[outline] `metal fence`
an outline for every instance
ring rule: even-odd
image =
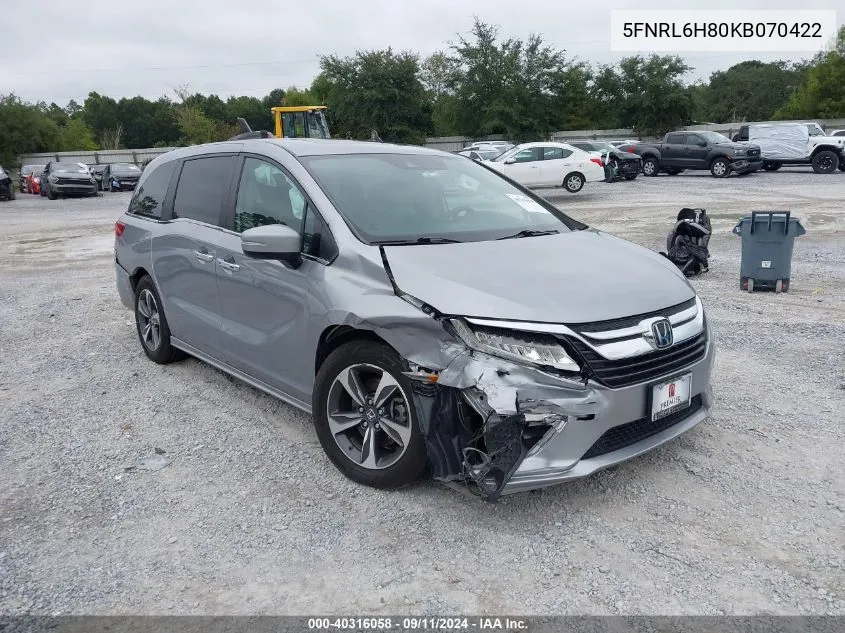
[[[52,161],[92,164],[121,163],[134,163],[139,164],[148,159],[154,158],[176,148],[170,148],[153,148],[130,150],[110,150],[67,152],[27,154],[19,156],[17,165],[38,164],[45,164]]]

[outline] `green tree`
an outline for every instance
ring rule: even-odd
[[[448,86],[455,95],[457,129],[467,136],[502,134],[519,141],[546,137],[559,126],[577,100],[574,94],[566,95],[578,78],[578,71],[565,59],[564,52],[545,44],[540,35],[531,35],[524,41],[513,37],[498,41],[498,28],[476,20],[468,38],[460,35],[458,41],[452,44],[450,60],[453,70],[448,77]]]
[[[803,80],[801,70],[782,61],[766,63],[756,60],[748,60],[735,65],[726,70],[713,73],[705,90],[704,105],[707,113],[703,118],[714,122],[757,121],[770,120],[778,108],[784,105]]]
[[[396,53],[391,49],[359,52],[355,56],[342,58],[333,55],[320,58],[321,72],[312,85],[313,94],[324,95],[329,109],[329,119],[333,135],[339,137],[349,135],[355,138],[369,138],[371,130],[375,129],[384,141],[404,143],[421,143],[431,131],[431,108],[426,98],[425,89],[419,78],[419,64],[417,55],[408,52]]]
[[[809,118],[838,118],[845,117],[845,25],[839,29],[831,50],[818,54],[806,71],[806,81],[793,95],[787,103],[776,112],[775,116],[786,119]]]
[[[55,148],[58,144],[59,132],[59,126],[51,119],[47,117],[39,107],[23,102],[15,95],[0,95],[0,165],[9,166],[13,165],[20,154],[48,151]]]
[[[433,135],[438,136],[450,136],[458,134],[456,118],[456,97],[451,87],[455,84],[453,77],[455,71],[454,64],[444,51],[437,51],[422,62],[420,70],[420,79],[427,92],[427,99],[432,103],[432,115]]]
[[[105,130],[114,129],[120,121],[119,110],[117,103],[114,99],[104,96],[92,91],[85,100],[83,106],[83,117],[88,124],[92,129],[95,137],[99,138]]]
[[[92,131],[82,118],[75,118],[73,119],[68,119],[67,123],[59,128],[59,132],[58,141],[55,148],[59,151],[92,151],[98,149],[98,144],[95,142]]]
[[[637,55],[621,59],[617,67],[602,66],[592,86],[593,99],[597,107],[606,107],[610,110],[602,118],[603,127],[613,128],[632,127],[639,135],[661,135],[670,130],[689,123],[692,119],[693,105],[692,95],[681,79],[691,70],[679,56],[662,56],[654,54],[647,57]]]

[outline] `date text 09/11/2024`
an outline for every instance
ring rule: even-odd
[[[474,630],[489,631],[510,631],[527,630],[528,624],[525,620],[517,618],[501,617],[405,617],[401,618],[379,617],[339,617],[337,618],[310,618],[307,624],[309,630],[364,630],[376,633],[382,631],[412,631],[423,630],[456,631]]]

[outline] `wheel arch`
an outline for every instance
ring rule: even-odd
[[[396,351],[392,345],[372,330],[358,328],[347,325],[332,325],[324,329],[319,337],[315,355],[314,368],[314,375],[316,376],[324,362],[333,351],[346,343],[357,340],[367,340],[382,343],[390,347]]]
[[[137,286],[140,281],[144,276],[149,276],[152,280],[152,275],[143,267],[137,267],[130,275],[129,279],[132,290],[135,294]],[[154,279],[153,282],[155,284]]]
[[[814,149],[810,156],[811,159],[815,157],[819,153],[823,151],[831,151],[840,156],[843,152],[840,147],[836,146],[828,145],[821,145],[814,148]]]
[[[728,156],[724,154],[717,154],[712,157],[709,162],[709,166],[712,167],[713,163],[720,159],[724,160],[729,164],[733,162],[731,158],[731,157]]]

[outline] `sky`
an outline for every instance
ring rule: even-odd
[[[532,33],[540,33],[548,43],[567,51],[568,57],[592,63],[610,64],[631,53],[613,53],[610,49],[610,10],[632,8],[630,0],[556,0],[308,0],[297,2],[270,0],[242,4],[229,0],[129,0],[83,3],[70,0],[0,0],[4,26],[0,46],[0,94],[14,93],[24,100],[65,103],[72,98],[81,103],[91,90],[116,98],[140,95],[150,98],[174,95],[174,89],[187,86],[190,91],[206,94],[264,96],[273,88],[308,87],[319,70],[320,54],[352,55],[357,50],[383,49],[412,50],[424,56],[444,48],[471,29],[474,17],[499,26],[501,35],[525,38]],[[693,69],[686,81],[706,80],[711,73],[747,59],[794,60],[810,57],[813,53],[734,53],[718,51],[682,54]],[[794,0],[734,1],[708,0],[707,9],[796,9]],[[638,1],[634,9],[696,9],[702,7],[700,0]],[[842,0],[808,0],[800,5],[806,9],[836,9]],[[845,9],[836,14],[839,25],[845,17]]]

